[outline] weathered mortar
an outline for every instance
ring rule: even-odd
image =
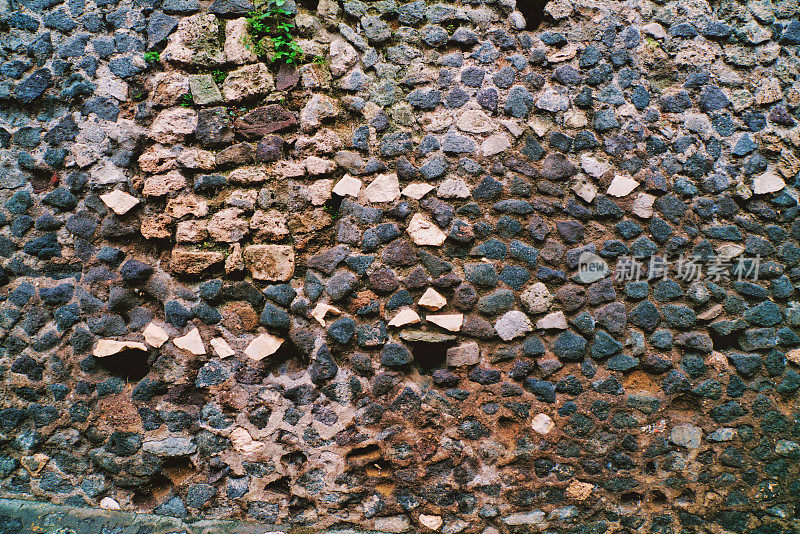
[[[800,257],[797,180],[800,169],[798,2],[550,0],[537,27],[538,10],[506,0],[334,2],[285,2],[307,61],[295,69],[257,57],[248,36],[248,0],[29,1],[1,5],[0,119],[2,222],[0,496],[205,519],[244,519],[295,528],[489,533],[516,529],[552,532],[797,532],[800,310],[795,303]],[[578,261],[583,252],[596,253],[615,269],[625,257],[668,258],[674,269],[663,278],[579,280]],[[674,267],[695,254],[707,277],[683,281]],[[736,280],[738,261],[758,256],[757,279]],[[0,532],[17,532],[18,518],[0,506]],[[724,259],[726,280],[709,257]]]

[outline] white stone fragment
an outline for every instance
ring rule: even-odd
[[[460,178],[449,177],[442,182],[437,189],[437,196],[441,198],[467,198],[470,196],[470,192],[469,188],[464,180]]]
[[[378,203],[392,202],[400,196],[400,190],[398,178],[394,172],[390,174],[381,174],[364,189],[364,194],[367,200],[371,202]]]
[[[438,315],[427,315],[426,320],[444,329],[456,332],[460,330],[463,323],[463,314],[442,314]]]
[[[463,131],[476,134],[494,132],[495,127],[492,120],[483,111],[475,109],[471,109],[466,111],[465,111],[457,118],[456,123],[457,128]]]
[[[100,508],[107,510],[112,510],[116,511],[121,510],[119,503],[111,497],[104,497],[100,502]]]
[[[325,317],[329,312],[337,315],[341,314],[341,310],[337,308],[326,303],[320,302],[315,307],[311,312],[312,317],[318,321],[321,325],[321,326],[325,327],[326,325]]]
[[[653,213],[653,207],[656,197],[650,194],[642,192],[638,194],[632,205],[632,210],[634,214],[642,218],[650,218]]]
[[[169,340],[169,335],[165,329],[152,322],[148,324],[143,333],[146,343],[155,348],[159,348]]]
[[[590,182],[584,180],[580,180],[574,184],[571,188],[575,194],[586,202],[591,203],[596,196],[598,191],[596,186]]]
[[[588,155],[581,155],[581,167],[587,174],[595,178],[599,178],[612,169],[612,166],[593,157]]]
[[[110,192],[100,195],[101,200],[113,211],[118,215],[123,215],[129,211],[140,202],[137,198],[120,190],[114,190]]]
[[[481,153],[486,157],[490,157],[504,152],[513,146],[512,145],[511,139],[506,135],[502,133],[497,133],[490,136],[481,143],[480,148]]]
[[[431,530],[437,530],[442,527],[443,521],[442,516],[434,515],[421,514],[419,517],[420,524]]]
[[[779,191],[786,186],[785,182],[782,178],[772,171],[768,171],[754,178],[753,183],[753,193],[757,195],[772,193]]]
[[[549,433],[555,428],[555,424],[553,420],[547,415],[542,413],[536,415],[533,419],[531,423],[531,428],[536,432],[541,435],[545,435]]]
[[[197,328],[192,328],[186,335],[179,337],[173,339],[173,344],[180,349],[186,350],[196,355],[202,355],[206,354],[206,351],[204,343]]]
[[[434,186],[426,183],[411,183],[402,190],[402,195],[413,199],[418,200],[422,198],[431,191],[436,188]]]
[[[267,333],[263,333],[252,340],[244,351],[245,355],[254,360],[259,361],[275,353],[285,341],[283,339]]]
[[[407,307],[403,307],[392,319],[387,325],[394,327],[399,327],[404,326],[408,324],[415,324],[420,322],[420,318],[418,314],[413,310]]]
[[[502,340],[509,341],[515,338],[523,335],[533,330],[533,326],[530,320],[526,314],[518,310],[512,310],[507,312],[499,318],[495,324],[495,329]]]
[[[148,351],[147,347],[143,342],[123,341],[107,339],[103,339],[98,342],[93,351],[93,356],[100,358],[111,356],[119,353],[125,350],[132,349],[143,351]]]
[[[225,358],[235,355],[235,351],[233,350],[225,339],[221,337],[214,337],[210,342],[211,347],[217,355],[219,357],[224,359]]]
[[[516,138],[520,137],[524,132],[525,130],[521,123],[517,120],[505,119],[501,119],[499,122]]]
[[[639,182],[626,176],[620,175],[615,175],[615,176],[608,188],[607,194],[617,197],[624,197],[631,193],[639,184]]]
[[[340,196],[348,196],[357,197],[361,189],[362,181],[346,173],[335,185],[332,190],[333,193]]]
[[[420,213],[415,213],[410,222],[407,231],[416,245],[424,245],[441,246],[446,239],[446,234],[441,230],[424,215]]]
[[[435,311],[439,310],[447,304],[447,300],[433,288],[428,288],[418,301],[418,305],[430,310]]]
[[[562,311],[558,311],[546,315],[537,321],[536,326],[539,329],[553,329],[564,330],[568,328],[566,319]]]

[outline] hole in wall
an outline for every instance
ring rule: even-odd
[[[417,364],[422,372],[429,373],[438,368],[442,368],[445,364],[446,354],[448,346],[443,343],[412,343],[411,350],[414,360]]]
[[[147,374],[149,370],[148,363],[148,352],[135,349],[126,349],[114,355],[97,359],[101,367],[105,369],[114,376],[118,376],[133,381],[138,381],[144,378]]]
[[[523,15],[526,21],[526,30],[530,31],[537,30],[541,24],[544,18],[544,9],[548,0],[520,0],[517,4],[517,8]]]

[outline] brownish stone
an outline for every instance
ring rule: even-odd
[[[224,254],[220,252],[214,252],[193,250],[179,247],[172,250],[171,263],[172,272],[188,274],[200,274],[214,265],[224,260]]]
[[[240,301],[234,301],[224,304],[219,310],[222,316],[222,322],[224,326],[234,334],[239,335],[254,330],[258,325],[259,315],[248,303]]]
[[[298,121],[296,116],[281,106],[276,104],[258,107],[236,120],[235,127],[237,133],[247,139],[257,139],[269,134],[291,128],[297,125]]]

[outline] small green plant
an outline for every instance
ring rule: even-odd
[[[180,100],[180,105],[183,107],[192,107],[194,102],[192,96],[189,94],[185,94]]]
[[[144,59],[148,65],[152,65],[156,63],[160,62],[160,53],[156,51],[149,51],[144,53]]]
[[[302,63],[304,56],[302,49],[296,41],[293,33],[295,29],[291,11],[283,9],[284,0],[275,0],[266,12],[251,12],[248,18],[248,29],[254,44],[254,51],[258,56],[266,57],[272,62],[281,62],[292,65]]]
[[[216,83],[221,85],[224,82],[228,75],[227,71],[220,70],[216,70],[214,71],[213,71],[212,75]]]

